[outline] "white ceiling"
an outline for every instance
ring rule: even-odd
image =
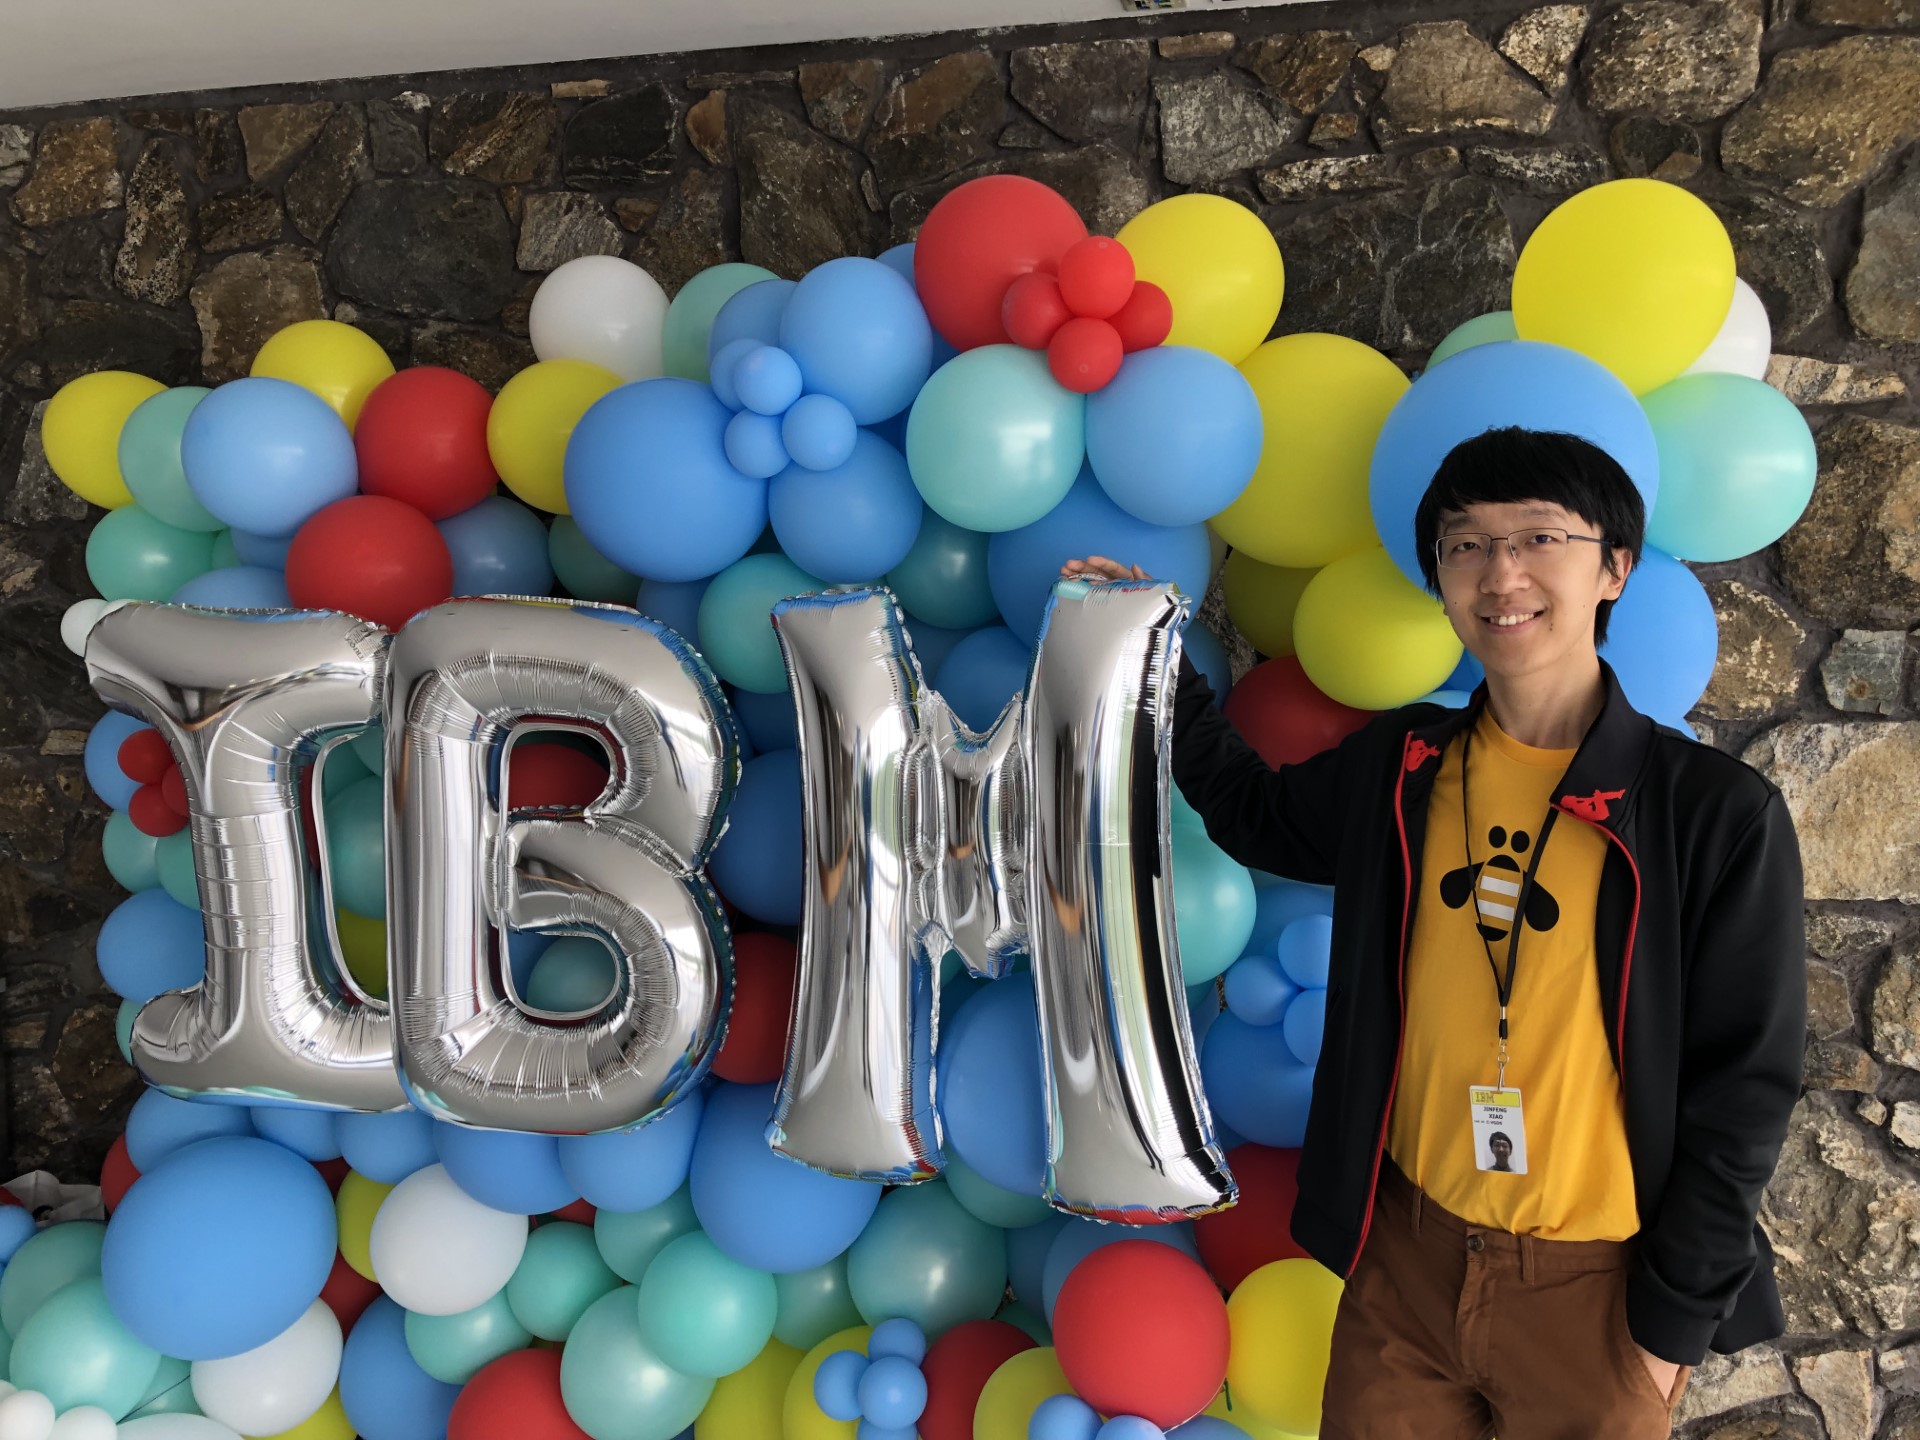
[[[68,102],[333,79],[967,29],[1108,19],[1127,24],[1122,0],[543,0],[75,0],[0,0],[5,36],[0,48],[0,110]],[[1178,9],[1195,18],[1289,0],[1183,0]]]

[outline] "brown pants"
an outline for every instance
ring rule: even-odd
[[[1383,1167],[1377,1208],[1362,1255],[1341,1300],[1334,1329],[1320,1440],[1482,1440],[1497,1433],[1501,1440],[1652,1440],[1670,1435],[1672,1413],[1690,1373],[1683,1368],[1670,1396],[1661,1396],[1628,1334],[1625,1318],[1625,1278],[1631,1243],[1536,1240],[1470,1224],[1428,1200],[1390,1162]]]

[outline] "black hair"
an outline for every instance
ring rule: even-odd
[[[1602,563],[1614,574],[1614,547],[1627,550],[1637,565],[1642,555],[1646,523],[1645,506],[1638,489],[1619,463],[1601,447],[1572,434],[1509,427],[1490,429],[1455,446],[1441,462],[1414,514],[1416,548],[1427,590],[1439,595],[1436,549],[1441,514],[1462,512],[1471,504],[1537,501],[1559,505],[1596,529],[1607,544]],[[1595,647],[1605,642],[1613,601],[1602,601],[1595,611]]]
[[[1504,1132],[1495,1131],[1489,1138],[1489,1146],[1495,1142],[1504,1142],[1512,1149],[1512,1142],[1510,1137]]]

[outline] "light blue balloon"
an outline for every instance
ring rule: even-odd
[[[651,580],[641,582],[634,603],[638,610],[665,625],[690,642],[697,643],[699,609],[710,582],[706,577],[693,580],[676,582]]]
[[[981,1177],[1004,1190],[1026,1195],[1041,1194],[1046,1172],[1046,1112],[1035,993],[1031,972],[1019,972],[994,981],[972,999],[942,1035],[942,1075],[937,1097],[950,1147]]]
[[[909,475],[905,457],[873,433],[861,430],[845,463],[824,471],[793,465],[774,477],[769,489],[769,511],[774,531],[791,562],[808,575],[832,583],[868,582],[905,560],[919,532],[925,509]]]
[[[1234,366],[1208,351],[1180,345],[1162,345],[1128,354],[1112,382],[1087,398],[1086,437],[1089,464],[1107,496],[1133,517],[1161,527],[1199,524],[1228,507],[1247,487],[1260,459],[1265,425],[1252,387]]]
[[[163,1414],[201,1415],[201,1411],[193,1395],[191,1384],[191,1363],[176,1357],[162,1355],[159,1366],[147,1389],[132,1411],[122,1418],[131,1419]]]
[[[1304,915],[1287,925],[1278,937],[1275,953],[1288,978],[1302,989],[1324,989],[1329,979],[1333,927],[1330,915],[1314,913]]]
[[[125,740],[138,731],[154,728],[130,715],[110,710],[101,716],[89,732],[83,751],[83,765],[90,786],[101,801],[113,810],[125,811],[139,785],[121,770],[117,755]]]
[[[777,279],[772,272],[756,265],[732,262],[713,266],[696,274],[677,292],[669,306],[663,330],[663,357],[665,374],[701,382],[709,380],[708,341],[716,316],[725,303],[741,290],[760,281]]]
[[[128,1157],[135,1169],[144,1175],[187,1146],[216,1136],[251,1136],[256,1134],[249,1107],[195,1102],[174,1097],[159,1089],[149,1087],[136,1101],[128,1117],[125,1135]]]
[[[209,570],[185,582],[170,596],[170,603],[215,608],[251,610],[275,610],[292,608],[284,571],[265,567],[240,565]]]
[[[463,1385],[492,1360],[529,1346],[533,1335],[517,1321],[503,1289],[475,1308],[452,1315],[430,1315],[408,1312],[404,1319],[404,1339],[411,1358],[430,1378],[446,1384]]]
[[[1813,495],[1818,463],[1813,436],[1797,407],[1768,383],[1744,375],[1709,373],[1682,376],[1641,397],[1659,448],[1661,483],[1658,502],[1648,519],[1646,542],[1661,551],[1698,562],[1727,561],[1757,552],[1780,538],[1799,518]]]
[[[161,839],[138,830],[125,810],[114,810],[108,817],[102,840],[103,857],[110,874],[123,889],[136,893],[159,885],[157,849]]]
[[[712,881],[726,899],[750,916],[767,924],[790,925],[801,921],[804,904],[802,793],[797,751],[779,750],[756,756],[744,764],[725,832],[708,864]]]
[[[925,1332],[917,1323],[906,1317],[895,1317],[880,1321],[875,1325],[868,1338],[867,1355],[870,1360],[894,1357],[903,1359],[916,1366],[922,1364],[928,1349],[928,1338]]]
[[[672,1440],[704,1409],[714,1389],[714,1380],[688,1376],[667,1366],[642,1338],[635,1290],[626,1286],[602,1296],[578,1319],[562,1352],[561,1393],[568,1415],[595,1440]]]
[[[200,911],[183,906],[161,889],[142,891],[121,902],[109,915],[96,938],[95,953],[102,979],[113,992],[123,998],[145,1002],[166,991],[184,989],[198,984],[204,972],[205,934]]]
[[[204,507],[190,489],[181,461],[181,437],[190,414],[212,390],[198,386],[179,386],[149,397],[131,412],[121,430],[116,452],[123,480],[137,504],[163,522],[186,530],[213,531],[223,528],[223,522]]]
[[[924,510],[920,527],[906,555],[886,573],[885,580],[908,615],[927,624],[948,629],[972,629],[995,622],[999,618],[988,576],[988,535],[963,529],[930,510]]]
[[[436,522],[453,561],[453,596],[499,595],[543,597],[551,592],[554,582],[546,528],[534,510],[509,497],[495,495],[460,513]]]
[[[320,397],[286,380],[251,376],[226,383],[204,398],[187,418],[181,441],[181,461],[194,496],[220,523],[251,534],[272,537],[289,536],[317,511],[357,492],[357,463],[351,434],[339,415]]]
[[[710,368],[723,349],[736,342],[746,340],[768,345],[780,345],[781,319],[791,296],[797,288],[797,282],[778,278],[771,278],[742,287],[726,300],[717,311],[709,333],[707,354]]]
[[[774,1276],[741,1264],[724,1254],[706,1234],[695,1232],[669,1241],[647,1269],[638,1294],[642,1338],[663,1362],[682,1373],[716,1379],[748,1366],[772,1336],[779,1306]]]
[[[594,1012],[609,1001],[617,976],[615,960],[606,945],[597,939],[579,936],[563,936],[555,940],[535,962],[520,998],[530,1007],[563,1015]]]
[[[559,1139],[559,1161],[568,1182],[601,1211],[630,1212],[647,1210],[667,1200],[686,1180],[705,1105],[704,1091],[694,1090],[651,1122],[635,1130],[601,1135],[563,1136]]]
[[[460,1387],[432,1377],[414,1358],[407,1343],[406,1312],[384,1295],[373,1301],[347,1335],[340,1368],[339,1393],[342,1407],[361,1440],[444,1440],[448,1418]]]
[[[907,409],[930,375],[933,331],[913,287],[888,264],[861,257],[844,257],[825,262],[808,272],[790,295],[781,322],[781,344],[798,363],[809,392],[832,396],[846,405],[859,425],[876,423]]]
[[[341,1157],[335,1113],[330,1111],[259,1105],[251,1109],[253,1130],[260,1136],[284,1147],[313,1163]]]
[[[1301,992],[1289,1005],[1282,1023],[1282,1033],[1290,1052],[1302,1065],[1316,1065],[1321,1051],[1326,1011],[1326,990],[1310,989]]]
[[[781,418],[781,441],[796,466],[812,471],[828,471],[844,465],[853,454],[860,432],[852,414],[844,404],[830,396],[813,394],[801,397]]]
[[[1048,1252],[1042,1274],[1044,1313],[1047,1324],[1051,1327],[1060,1291],[1073,1269],[1091,1253],[1108,1245],[1130,1240],[1142,1240],[1168,1246],[1198,1262],[1199,1254],[1190,1222],[1134,1226],[1108,1224],[1077,1217],[1070,1220],[1055,1238]]]
[[[22,1332],[30,1318],[49,1297],[78,1280],[99,1275],[106,1227],[91,1220],[50,1223],[19,1245],[0,1276],[0,1324],[11,1336]]]
[[[933,373],[911,406],[906,451],[914,482],[932,509],[964,528],[988,532],[1017,529],[1041,519],[1066,496],[1085,459],[1085,399],[1055,382],[1043,354],[1012,345],[990,345],[963,352]]]
[[[595,1244],[607,1266],[628,1283],[638,1285],[654,1258],[671,1240],[700,1228],[688,1187],[684,1184],[655,1206],[635,1211],[597,1210],[594,1223]]]
[[[135,1408],[158,1370],[161,1354],[134,1336],[112,1311],[101,1279],[90,1277],[74,1281],[51,1295],[28,1319],[13,1341],[9,1358],[9,1378],[15,1386],[44,1393],[59,1412],[83,1405],[97,1406],[118,1418]]]
[[[1248,1025],[1265,1026],[1280,1023],[1294,997],[1300,993],[1300,988],[1289,978],[1277,957],[1271,954],[1252,953],[1242,956],[1224,974],[1225,1005],[1237,1017]]]
[[[1250,1026],[1229,1012],[1216,1020],[1201,1051],[1201,1073],[1214,1119],[1250,1141],[1278,1148],[1296,1148],[1303,1144],[1315,1070],[1296,1061],[1278,1028]]]
[[[1450,331],[1432,352],[1427,363],[1428,370],[1464,350],[1492,342],[1517,340],[1518,336],[1512,312],[1508,310],[1498,310],[1469,319]]]
[[[433,1123],[423,1112],[411,1110],[369,1114],[343,1113],[336,1117],[336,1132],[341,1154],[353,1170],[378,1183],[392,1185],[438,1160]]]
[[[266,536],[252,534],[236,529],[226,532],[237,559],[241,564],[284,570],[292,536]]]
[[[1244,952],[1256,919],[1256,895],[1248,872],[1202,832],[1183,827],[1173,831],[1171,846],[1176,933],[1184,982],[1190,985],[1212,980],[1227,969]]]
[[[731,380],[733,390],[744,410],[768,417],[778,417],[800,398],[805,385],[800,368],[792,355],[777,345],[763,345],[742,354],[733,366]]]
[[[547,546],[550,565],[564,593],[574,598],[605,603],[630,604],[641,580],[598,554],[570,515],[555,515],[547,534]]]
[[[729,420],[723,435],[723,447],[728,460],[742,475],[759,480],[771,479],[789,465],[790,459],[783,439],[781,423],[778,419],[743,409]]]
[[[781,554],[756,554],[736,560],[714,577],[701,598],[698,615],[698,645],[716,673],[728,683],[766,695],[787,692],[785,665],[771,618],[773,606],[781,599],[822,590],[824,582]]]
[[[893,1189],[886,1194],[849,1253],[849,1287],[855,1303],[869,1323],[905,1316],[929,1334],[941,1334],[964,1321],[990,1318],[999,1307],[1006,1287],[1007,1265],[1002,1230],[972,1215],[942,1182],[937,1180]]]
[[[1025,689],[1032,663],[1032,650],[1010,630],[1001,626],[989,626],[966,635],[950,651],[935,674],[934,685],[964,724],[980,732],[988,728],[1008,702]]]
[[[1683,717],[1697,704],[1711,679],[1718,654],[1718,626],[1712,603],[1698,580],[1683,563],[1652,548],[1645,549],[1611,614],[1607,641],[1598,653],[1612,666],[1630,704],[1645,715]]]
[[[1659,485],[1659,455],[1649,420],[1635,397],[1617,377],[1586,356],[1545,342],[1518,340],[1481,344],[1426,372],[1405,392],[1388,415],[1373,449],[1370,478],[1371,511],[1380,540],[1403,573],[1416,585],[1423,584],[1414,541],[1413,515],[1442,460],[1457,444],[1493,428],[1508,426],[1571,433],[1597,445],[1619,463],[1639,490],[1650,514],[1656,508]]]
[[[439,1124],[434,1135],[438,1157],[456,1184],[468,1195],[491,1208],[515,1214],[540,1215],[563,1209],[581,1197],[561,1169],[556,1135],[481,1130],[450,1124]]]

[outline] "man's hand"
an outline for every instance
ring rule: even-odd
[[[1654,1384],[1661,1395],[1671,1400],[1680,1367],[1675,1363],[1663,1360],[1636,1344],[1634,1348],[1639,1359],[1646,1368]]]
[[[1069,560],[1061,566],[1060,579],[1087,578],[1113,580],[1146,580],[1150,578],[1142,568],[1137,565],[1130,566],[1106,557],[1095,555],[1083,559]]]

